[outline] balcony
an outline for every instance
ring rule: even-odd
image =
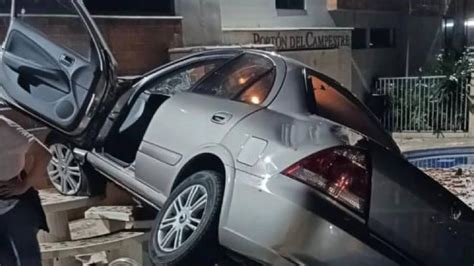
[[[375,0],[327,0],[328,11],[370,11],[393,12],[402,13],[420,16],[440,16],[444,14],[446,9],[446,5],[451,1],[449,0]]]
[[[373,11],[389,11],[398,12],[402,10],[405,5],[405,0],[386,0],[382,1],[378,0],[327,0],[328,9],[332,11],[364,11],[368,10]]]
[[[448,8],[449,2],[451,1],[447,0],[411,0],[408,4],[408,10],[409,14],[413,15],[426,16],[441,16],[445,14]]]

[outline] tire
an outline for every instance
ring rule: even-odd
[[[161,211],[158,213],[149,243],[149,250],[150,258],[154,265],[213,265],[212,263],[216,258],[218,248],[219,250],[218,235],[218,226],[219,218],[222,202],[224,185],[222,175],[213,171],[202,171],[194,174],[184,180],[171,194]],[[181,237],[181,242],[176,239],[179,234]],[[204,194],[206,202],[202,203]],[[182,211],[177,212],[176,206]],[[181,202],[181,208],[179,207],[178,202]],[[194,205],[194,211],[190,210]],[[195,222],[200,218],[200,222]],[[192,193],[193,197],[189,197]]]
[[[103,194],[105,191],[105,179],[88,165],[86,164],[82,164],[74,157],[72,145],[60,137],[54,134],[50,134],[45,141],[53,156],[47,167],[48,178],[55,189],[61,194],[68,196],[93,196]]]

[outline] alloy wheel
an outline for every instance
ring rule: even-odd
[[[159,248],[165,252],[172,252],[178,249],[187,241],[200,225],[206,210],[208,195],[206,188],[201,185],[195,185],[186,189],[179,194],[169,206],[160,222],[157,237]]]
[[[75,159],[72,150],[63,144],[58,143],[50,146],[50,150],[52,154],[52,157],[48,165],[47,169],[48,175],[53,185],[57,190],[63,194],[68,195],[73,195],[77,194],[81,187],[82,179],[82,174],[81,169],[79,163]]]

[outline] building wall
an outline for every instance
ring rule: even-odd
[[[221,5],[222,23],[222,28],[267,27],[331,27],[336,26],[326,8],[326,0],[306,0],[306,11],[292,10],[277,10],[275,4],[275,0],[241,0],[237,1],[233,0],[220,0]]]
[[[442,27],[442,19],[439,17],[422,17],[406,16],[403,21],[403,28],[406,29],[407,43],[401,48],[407,50],[408,50],[410,56],[407,69],[410,76],[415,76],[420,74],[420,70],[424,68],[428,68],[435,62],[436,58],[443,46],[444,39],[444,35]]]
[[[467,18],[471,21],[474,21],[474,1],[468,1],[467,4],[467,15],[466,13]],[[472,26],[468,27],[467,32],[468,36],[468,45],[470,46],[474,46],[474,22],[470,22],[472,23]]]
[[[352,11],[330,11],[331,20],[339,27],[344,27],[363,28],[369,30],[372,28],[393,28],[395,31],[395,47],[391,48],[374,48],[356,49],[352,50],[351,70],[352,72],[352,85],[353,93],[360,98],[363,98],[367,93],[371,91],[374,86],[374,81],[377,77],[390,76],[401,76],[404,72],[405,55],[403,47],[406,37],[401,26],[401,17],[398,13],[392,12],[374,12]]]
[[[306,0],[306,10],[302,11],[280,10],[275,9],[275,0],[262,0],[258,1],[246,0],[237,1],[227,0],[221,0],[222,24],[224,28],[267,27],[343,27],[366,28],[377,27],[382,28],[395,28],[397,33],[397,42],[404,43],[400,22],[401,18],[397,13],[383,12],[385,13],[349,11],[328,11],[326,0]],[[342,76],[341,71],[349,71],[352,81],[347,86],[352,89],[353,93],[362,98],[365,93],[370,91],[374,77],[388,75],[402,75],[404,71],[404,60],[400,60],[404,55],[401,45],[397,44],[397,48],[381,49],[374,49],[352,50],[352,57],[346,60],[350,67],[341,68],[337,65],[342,62],[338,58],[333,61],[327,59],[327,50],[318,61],[334,65],[330,66],[312,65],[337,79]],[[312,51],[316,54],[322,52]],[[307,51],[303,54],[311,53]]]
[[[131,75],[142,74],[161,65],[169,61],[168,49],[183,46],[181,19],[170,19],[145,19],[96,18],[95,20],[118,62],[119,75]]]
[[[425,65],[428,60],[439,47],[439,42],[433,41],[439,34],[441,24],[438,17],[411,17],[400,12],[374,11],[328,10],[328,0],[306,0],[306,10],[277,10],[275,6],[275,0],[242,0],[238,1],[230,0],[220,0],[221,6],[222,28],[226,29],[239,28],[267,28],[342,27],[365,28],[395,28],[396,40],[396,46],[392,48],[376,48],[353,50],[349,62],[352,82],[348,85],[357,96],[361,98],[373,88],[375,78],[385,76],[404,76],[408,69],[408,74],[415,74],[419,68]],[[332,66],[312,65],[335,78],[343,76],[340,72],[348,69],[337,67],[342,61],[337,58],[331,60],[327,58],[328,51],[324,52],[314,50],[301,52],[303,60],[308,57]],[[324,54],[321,58],[316,54]],[[409,46],[410,52],[406,53]]]
[[[326,28],[312,27],[310,28],[293,28],[287,29],[269,28],[225,29],[223,33],[223,43],[228,44],[252,43],[261,45],[271,43],[280,54],[295,59],[315,68],[320,72],[330,76],[342,83],[350,89],[352,85],[351,70],[351,28]]]
[[[222,36],[220,0],[175,0],[175,8],[176,14],[183,17],[183,36],[185,46],[210,45],[216,45],[221,43]]]

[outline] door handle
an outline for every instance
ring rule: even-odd
[[[74,58],[65,54],[64,54],[60,56],[59,61],[62,64],[68,67],[72,66],[74,64],[75,60]]]
[[[211,122],[218,124],[224,124],[226,123],[232,118],[232,114],[231,114],[227,112],[218,112],[213,115],[211,119]]]

